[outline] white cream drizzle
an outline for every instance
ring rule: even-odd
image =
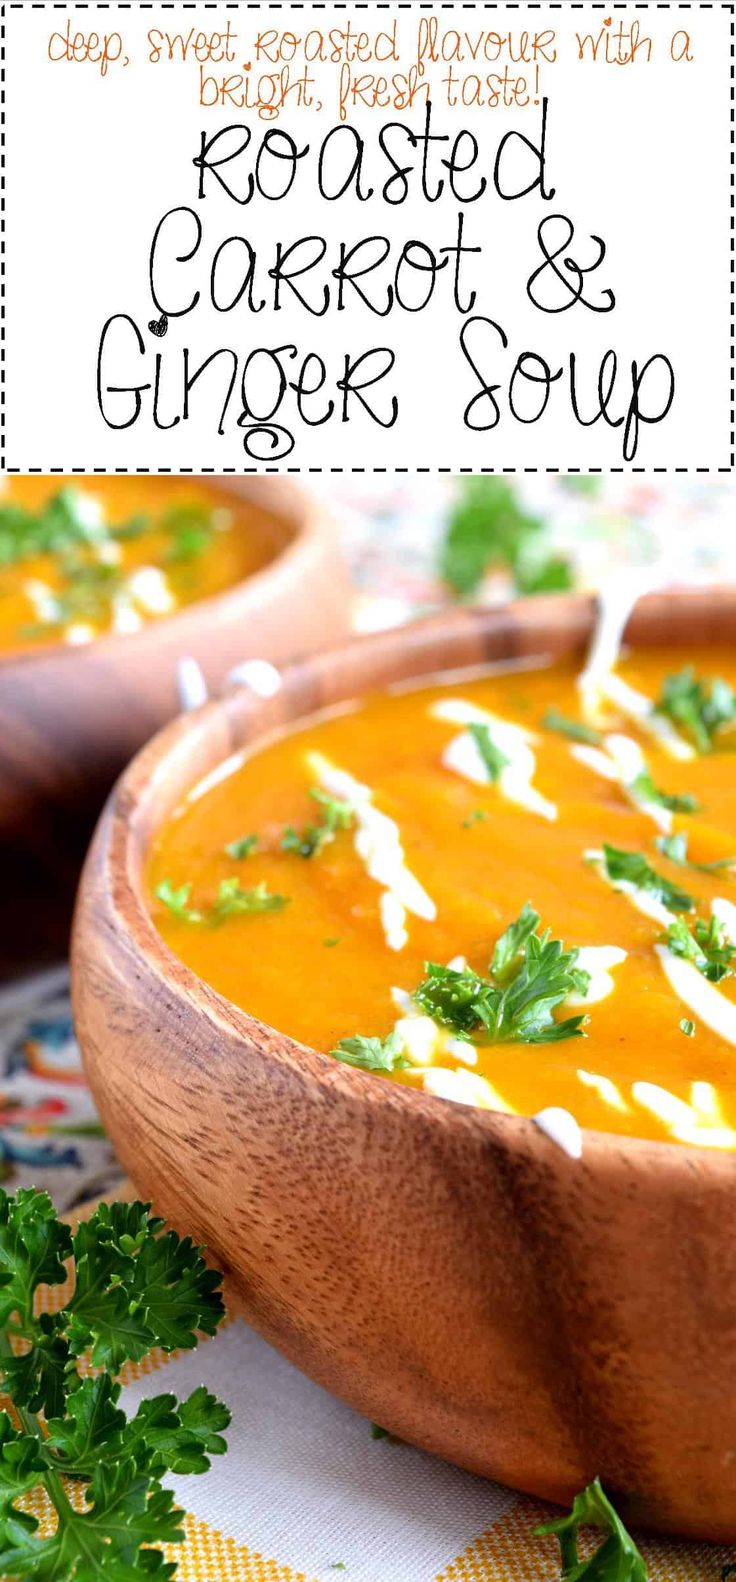
[[[552,1105],[540,1111],[532,1117],[534,1124],[557,1146],[572,1159],[578,1160],[582,1158],[583,1142],[581,1129],[575,1117],[566,1109]]]
[[[127,580],[127,587],[130,597],[149,615],[164,615],[169,613],[175,608],[175,601],[167,580],[161,569],[153,566],[143,566],[136,569]]]
[[[675,993],[692,1012],[697,1019],[731,1044],[736,1044],[736,1004],[730,1000],[713,984],[708,981],[693,963],[675,955],[665,945],[655,944],[655,950],[667,978]]]
[[[736,1131],[724,1124],[716,1092],[708,1082],[695,1082],[691,1083],[691,1104],[686,1102],[659,1085],[646,1082],[637,1082],[632,1085],[632,1096],[635,1101],[661,1121],[674,1139],[692,1145],[732,1150],[736,1145]]]
[[[628,1107],[618,1087],[610,1078],[579,1068],[577,1072],[578,1080],[585,1086],[593,1090],[602,1102],[622,1113],[628,1113]]]
[[[632,738],[619,733],[613,733],[605,736],[600,748],[584,745],[573,745],[570,750],[572,756],[599,775],[620,785],[631,804],[651,819],[664,834],[670,833],[673,826],[673,815],[670,810],[640,794],[634,787],[638,776],[647,771],[647,763],[639,744]]]
[[[628,568],[624,575],[612,578],[598,596],[598,618],[585,665],[577,680],[583,716],[595,726],[605,728],[608,721],[604,703],[612,704],[643,731],[652,736],[675,758],[688,759],[694,756],[694,749],[676,730],[668,719],[654,713],[653,700],[630,686],[614,673],[625,629],[632,611],[641,596],[658,585],[661,575],[653,569],[637,572]]]
[[[585,860],[595,866],[601,878],[615,890],[626,896],[630,901],[642,914],[666,927],[675,920],[676,915],[649,891],[635,885],[627,880],[613,880],[608,876],[603,851],[591,849],[584,853]]]
[[[446,1100],[489,1110],[500,1110],[508,1112],[508,1108],[499,1097],[488,1080],[472,1071],[435,1066],[428,1069],[423,1076],[423,1091]]]
[[[499,791],[506,799],[550,821],[557,820],[558,807],[541,794],[532,783],[536,770],[536,757],[531,745],[539,739],[523,727],[499,717],[464,699],[447,699],[435,703],[430,711],[434,718],[460,725],[482,724],[488,726],[493,743],[509,762],[501,769],[496,783]],[[472,735],[466,729],[448,744],[442,755],[443,766],[474,784],[483,785],[491,784],[491,777],[477,744]]]
[[[320,753],[312,751],[305,756],[310,771],[323,789],[348,803],[355,819],[354,847],[368,874],[384,891],[380,905],[380,913],[387,944],[393,950],[401,950],[407,943],[406,912],[431,922],[436,919],[437,909],[435,903],[405,863],[399,828],[395,821],[373,805],[373,791]]]

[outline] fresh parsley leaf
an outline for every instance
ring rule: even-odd
[[[488,980],[468,968],[458,970],[427,962],[425,979],[412,996],[425,1013],[463,1038],[480,1033],[488,1043],[548,1043],[582,1035],[583,1015],[555,1021],[553,1013],[572,991],[585,995],[589,984],[589,974],[575,967],[578,950],[566,951],[560,941],[552,939],[548,930],[538,935],[539,916],[527,903],[516,921],[498,938]]]
[[[461,597],[468,598],[474,594],[486,573],[494,564],[508,568],[518,591],[529,594],[570,588],[573,584],[572,570],[563,557],[550,556],[543,521],[524,509],[514,486],[497,476],[477,476],[463,480],[448,520],[440,553],[439,569],[441,578]]]
[[[182,1403],[171,1393],[143,1401],[130,1421],[119,1405],[120,1385],[115,1376],[126,1359],[139,1359],[154,1347],[196,1346],[198,1332],[213,1334],[223,1315],[219,1275],[206,1267],[199,1248],[165,1228],[144,1203],[103,1205],[73,1234],[57,1218],[46,1194],[23,1190],[11,1197],[0,1191],[0,1366],[3,1386],[23,1425],[17,1430],[6,1413],[0,1414],[0,1575],[51,1582],[88,1582],[103,1576],[114,1582],[135,1582],[142,1573],[164,1580],[173,1576],[175,1565],[164,1560],[160,1545],[183,1542],[182,1514],[160,1482],[165,1473],[205,1473],[213,1455],[224,1453],[229,1411],[200,1386]],[[73,1262],[73,1292],[56,1313],[35,1315],[38,1289],[65,1280],[68,1260]],[[43,1537],[36,1518],[17,1504],[34,1490],[45,1494],[59,1517],[54,1530]],[[26,1359],[54,1343],[65,1360],[46,1390],[38,1369]],[[64,1481],[67,1476],[84,1485],[84,1505],[69,1502]],[[10,1335],[28,1350],[14,1356]],[[105,1371],[89,1376],[87,1361]]]
[[[671,861],[680,866],[688,866],[697,871],[714,873],[736,869],[736,856],[720,859],[707,863],[698,863],[688,857],[688,835],[682,831],[672,835],[657,837],[655,843],[658,850]]]
[[[575,742],[590,745],[599,745],[602,740],[602,733],[594,728],[578,721],[572,720],[565,716],[555,708],[548,708],[542,720],[542,727],[562,735]]]
[[[353,821],[354,813],[350,803],[335,797],[319,788],[313,786],[308,794],[319,803],[323,811],[319,822],[307,825],[300,834],[292,825],[287,826],[282,837],[281,850],[296,853],[305,858],[310,858],[318,854],[325,846],[333,841],[338,830],[349,828]]]
[[[656,786],[648,770],[642,770],[630,784],[629,789],[635,796],[676,813],[694,813],[700,810],[701,805],[697,798],[690,794],[670,794],[664,792]]]
[[[604,866],[608,878],[614,883],[622,881],[649,892],[672,912],[686,912],[695,910],[695,903],[692,896],[655,871],[642,853],[625,851],[604,843],[603,850]]]
[[[682,918],[669,926],[663,938],[669,949],[673,954],[691,962],[708,981],[717,983],[734,974],[732,964],[736,949],[729,939],[722,925],[715,916],[707,922],[699,918],[694,921],[692,931]]]
[[[689,737],[700,753],[713,751],[722,728],[736,723],[736,693],[729,683],[720,678],[699,678],[693,666],[687,666],[677,674],[666,677],[659,697],[655,705],[655,712],[667,717]]]
[[[188,905],[192,887],[191,883],[184,884],[176,890],[167,878],[156,887],[155,896],[163,902],[178,920],[191,924],[204,924],[215,928],[233,916],[248,915],[280,910],[288,904],[288,897],[270,893],[264,882],[250,888],[244,888],[236,875],[220,882],[215,902],[207,909],[192,908]]]
[[[401,1053],[401,1043],[397,1034],[392,1032],[384,1039],[359,1035],[341,1040],[331,1052],[332,1056],[343,1063],[368,1071],[389,1072],[407,1068],[410,1063]]]
[[[503,769],[508,766],[509,760],[493,741],[490,725],[479,723],[471,723],[467,728],[470,735],[474,741],[492,784],[497,782]]]
[[[569,1515],[543,1525],[535,1530],[537,1536],[555,1535],[560,1543],[563,1582],[647,1582],[647,1572],[643,1558],[597,1479],[576,1497]],[[602,1544],[589,1559],[580,1559],[578,1548],[579,1528],[589,1526],[601,1529],[606,1535]]]
[[[255,852],[258,846],[258,835],[251,833],[227,844],[224,849],[227,856],[237,861],[244,860]]]
[[[685,1036],[690,1037],[694,1036],[695,1030],[695,1023],[690,1019],[682,1018],[679,1023],[679,1027]]]

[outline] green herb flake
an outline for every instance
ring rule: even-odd
[[[730,870],[736,869],[736,855],[706,863],[694,862],[688,855],[688,835],[682,831],[669,836],[656,837],[655,844],[660,852],[676,865],[689,867],[697,871],[708,873],[723,873],[728,875]]]
[[[462,820],[462,829],[470,829],[479,823],[486,822],[489,816],[485,810],[475,809],[468,817]]]
[[[263,882],[254,887],[244,888],[237,876],[221,880],[214,904],[205,910],[191,908],[188,904],[192,888],[191,882],[185,883],[176,890],[169,879],[164,879],[156,888],[155,895],[179,921],[194,925],[218,926],[233,916],[250,915],[281,910],[288,904],[289,897],[270,893]]]
[[[306,825],[300,833],[291,824],[285,827],[280,846],[283,851],[296,853],[306,859],[314,857],[333,841],[338,830],[348,829],[353,822],[354,812],[351,804],[328,793],[314,786],[308,794],[322,807],[322,816],[319,822]]]
[[[663,939],[671,953],[690,962],[709,982],[718,983],[733,975],[732,961],[736,953],[736,947],[730,941],[722,925],[715,916],[707,922],[701,919],[696,919],[691,930],[682,918],[670,925]]]
[[[560,1545],[562,1582],[647,1582],[647,1572],[643,1557],[596,1479],[581,1493],[576,1496],[570,1514],[535,1529],[535,1536],[557,1536]],[[602,1530],[606,1536],[600,1546],[589,1559],[581,1559],[578,1548],[579,1529],[588,1526]]]
[[[326,948],[334,948],[341,943],[340,937],[331,937],[323,939],[323,946]]]
[[[718,745],[718,737],[725,727],[736,725],[736,691],[722,678],[698,678],[693,666],[686,666],[682,671],[665,679],[660,695],[655,705],[655,712],[666,717],[689,738],[700,753],[708,753]]]
[[[548,708],[542,720],[542,727],[561,735],[577,743],[596,746],[602,742],[602,733],[594,728],[583,723],[568,718],[555,708]]]
[[[577,968],[578,950],[565,950],[561,941],[552,939],[549,930],[538,934],[539,916],[527,902],[518,918],[499,936],[487,979],[468,968],[458,970],[435,963],[425,964],[425,979],[412,996],[426,1014],[461,1037],[469,1038],[481,1033],[487,1043],[551,1043],[582,1035],[583,1014],[555,1022],[553,1013],[573,991],[585,996],[589,985],[589,974]]]
[[[691,1020],[686,1018],[682,1018],[679,1023],[679,1029],[686,1037],[693,1037],[695,1032],[695,1023]]]
[[[509,760],[493,741],[490,725],[479,723],[471,723],[467,728],[469,734],[475,743],[482,761],[488,773],[490,781],[495,784],[498,780],[504,768],[508,766]]]
[[[249,857],[257,850],[259,842],[257,834],[251,833],[233,841],[227,844],[224,849],[226,855],[237,862]]]
[[[625,851],[604,843],[603,856],[606,875],[612,883],[624,882],[650,893],[672,912],[688,912],[696,909],[693,897],[653,869],[643,853]]]
[[[143,1401],[132,1419],[121,1409],[119,1376],[126,1361],[139,1362],[158,1346],[166,1352],[197,1347],[199,1333],[214,1335],[225,1313],[220,1293],[221,1276],[208,1268],[198,1247],[165,1228],[144,1203],[103,1204],[74,1233],[58,1219],[47,1193],[23,1188],[11,1197],[0,1190],[0,1386],[9,1399],[19,1425],[0,1412],[0,1575],[76,1582],[109,1575],[123,1582],[141,1574],[172,1578],[176,1566],[164,1561],[160,1546],[184,1542],[183,1515],[161,1481],[169,1474],[206,1473],[211,1457],[227,1450],[223,1434],[230,1421],[230,1411],[201,1385],[183,1402],[168,1392]],[[41,1537],[37,1518],[21,1505],[33,1491],[44,1493],[58,1515],[55,1531]],[[37,1312],[37,1293],[42,1286],[59,1286],[67,1280],[69,1259],[73,1265],[71,1293],[56,1313]],[[66,1478],[84,1487],[85,1503],[81,1510],[67,1495]]]
[[[628,788],[635,797],[664,808],[675,813],[691,814],[701,810],[701,804],[696,797],[688,793],[682,794],[673,794],[667,793],[658,788],[647,770],[642,770],[631,783]]]
[[[337,1060],[354,1067],[368,1071],[381,1072],[390,1072],[408,1068],[410,1062],[402,1055],[402,1044],[397,1034],[393,1031],[385,1038],[358,1035],[340,1040],[336,1047],[331,1050],[331,1055]]]

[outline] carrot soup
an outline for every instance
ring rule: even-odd
[[[610,663],[518,667],[374,696],[340,712],[315,718],[237,758],[191,792],[157,836],[146,875],[156,924],[175,953],[228,1000],[307,1046],[388,1080],[449,1100],[555,1122],[604,1131],[724,1149],[736,1147],[736,665],[732,651],[708,646],[683,658],[682,648],[642,650]]]
[[[31,651],[50,643],[83,644],[107,634],[125,635],[186,606],[224,591],[267,563],[282,546],[285,532],[275,521],[229,491],[205,481],[111,476],[89,479],[24,476],[6,482],[0,494],[0,653]]]

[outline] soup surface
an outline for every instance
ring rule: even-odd
[[[95,480],[23,476],[6,482],[0,493],[0,652],[32,650],[46,643],[84,644],[105,633],[127,634],[186,605],[221,592],[265,564],[283,544],[284,528],[233,494],[201,480],[103,477]]]
[[[524,669],[377,697],[270,742],[195,789],[159,834],[147,873],[157,925],[175,952],[223,996],[309,1046],[440,1096],[526,1115],[559,1106],[587,1127],[715,1147],[736,1147],[736,699],[734,654],[709,647],[684,661],[682,648],[630,654],[616,669],[581,680],[571,666]]]

